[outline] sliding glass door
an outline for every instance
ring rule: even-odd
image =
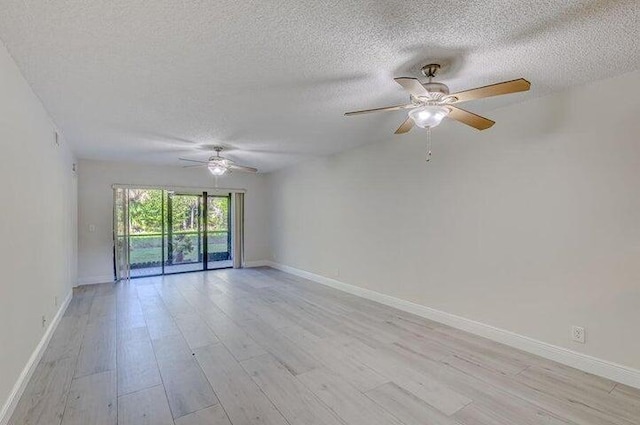
[[[128,189],[128,203],[129,253],[131,273],[131,277],[162,274],[163,256],[164,195],[162,190],[152,189]]]
[[[182,194],[169,192],[167,206],[167,248],[165,268],[165,273],[170,273],[203,270],[203,235],[201,223],[203,195]]]
[[[209,195],[205,192],[199,193],[182,193],[157,189],[115,188],[114,194],[114,265],[116,280],[137,277],[217,269],[232,266],[231,199],[230,195]]]
[[[231,234],[230,230],[231,214],[231,197],[230,196],[207,196],[207,229],[206,243],[207,253],[207,268],[231,267]]]

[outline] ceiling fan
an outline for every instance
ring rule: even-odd
[[[482,131],[489,128],[496,122],[453,105],[455,104],[488,97],[526,91],[530,89],[530,82],[522,78],[450,94],[449,89],[445,84],[432,81],[440,67],[440,64],[429,64],[422,68],[423,75],[429,79],[428,83],[421,83],[417,78],[402,77],[393,79],[410,93],[410,103],[402,105],[350,112],[344,114],[349,116],[374,112],[410,109],[408,117],[395,132],[395,134],[404,134],[410,131],[414,125],[423,128],[432,128],[438,125],[444,118],[448,117]]]
[[[198,163],[198,164],[184,166],[184,168],[203,167],[207,167],[213,176],[221,176],[232,171],[237,171],[253,173],[258,173],[256,168],[244,166],[236,164],[231,160],[220,156],[220,153],[224,148],[220,146],[216,146],[212,148],[216,153],[216,155],[212,156],[206,161],[201,161],[183,158],[179,158],[180,160],[189,162]]]

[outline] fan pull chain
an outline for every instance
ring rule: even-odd
[[[427,134],[427,151],[426,162],[430,162],[432,153],[431,150],[431,128],[429,127],[426,128]]]

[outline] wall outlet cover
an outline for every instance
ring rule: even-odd
[[[585,342],[585,330],[583,327],[577,326],[573,326],[572,329],[572,341],[584,344]]]

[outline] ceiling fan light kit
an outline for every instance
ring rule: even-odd
[[[408,115],[419,128],[433,128],[440,124],[445,117],[449,114],[450,110],[444,106],[432,105],[426,105],[411,110]]]
[[[227,171],[227,169],[223,164],[219,164],[215,163],[217,164],[210,164],[208,165],[208,169],[212,175],[216,176],[220,176],[224,175]]]
[[[219,154],[224,148],[220,146],[216,146],[213,148],[216,153],[216,155],[210,157],[208,161],[202,161],[183,158],[178,158],[181,160],[197,164],[195,165],[187,165],[183,168],[202,167],[207,167],[209,171],[213,176],[218,177],[224,175],[233,171],[237,171],[253,173],[257,173],[257,169],[252,167],[248,167],[236,164],[231,160],[223,157]]]

